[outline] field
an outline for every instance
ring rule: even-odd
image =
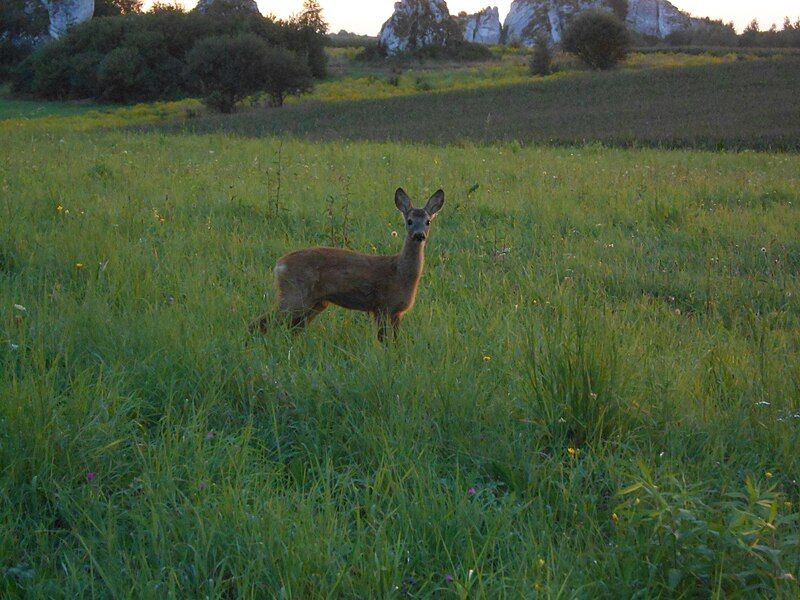
[[[209,117],[188,125],[193,132],[223,131],[245,136],[287,134],[315,139],[363,139],[377,141],[425,142],[434,144],[472,142],[480,143],[513,142],[564,145],[599,141],[610,145],[716,149],[800,150],[800,59],[751,60],[685,67],[686,58],[673,66],[666,54],[666,68],[640,68],[611,73],[562,72],[540,81],[531,81],[520,68],[481,69],[471,82],[453,83],[435,94],[380,97],[389,86],[377,80],[372,87],[380,98],[355,102],[302,102],[283,111],[243,111],[232,119]],[[416,80],[424,87],[435,85],[437,78],[420,74]]]
[[[485,146],[462,120],[463,145],[426,145],[430,135],[378,141],[352,119],[353,135],[311,135],[295,116],[335,110],[350,120],[364,102],[406,103],[414,119],[425,123],[430,106],[450,102],[455,94],[513,94],[516,86],[352,102],[301,104],[264,117],[195,118],[160,129],[117,127],[182,114],[184,104],[0,123],[0,311],[0,597],[265,597],[796,598],[800,592],[800,458],[800,156],[790,152],[717,152],[581,145],[551,147],[497,137]],[[402,184],[420,204],[441,185],[448,199],[434,226],[418,301],[395,342],[381,345],[367,317],[331,308],[298,338],[277,327],[262,337],[249,337],[246,325],[272,305],[271,269],[280,254],[308,245],[327,244],[384,254],[399,251],[402,220],[393,205],[393,190]],[[789,82],[770,80],[774,93],[766,114],[790,114]],[[578,75],[523,86],[546,94],[571,80],[603,85],[603,77]],[[745,123],[736,135],[759,147],[761,130]],[[777,76],[788,63],[768,61],[760,72]],[[451,119],[439,122],[444,141],[456,140]],[[624,86],[636,73],[624,70],[614,81]]]

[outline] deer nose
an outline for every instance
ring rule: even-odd
[[[416,241],[425,241],[426,237],[427,236],[423,233],[415,233],[412,238]]]

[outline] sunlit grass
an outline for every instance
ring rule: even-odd
[[[522,148],[517,144],[460,148],[364,143],[309,143],[286,139],[58,130],[19,123],[5,130],[0,179],[0,370],[0,596],[220,597],[633,597],[796,597],[800,563],[798,544],[800,373],[800,160],[796,155]],[[392,254],[400,245],[391,232],[402,227],[391,196],[401,184],[418,200],[442,185],[449,196],[432,233],[419,300],[395,343],[379,345],[369,318],[332,308],[297,339],[278,327],[262,338],[247,337],[247,323],[272,303],[271,268],[282,252],[348,238],[355,250]],[[95,120],[76,117],[77,130]]]

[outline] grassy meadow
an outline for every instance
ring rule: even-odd
[[[596,144],[551,148],[511,141],[433,145],[418,140],[301,139],[273,129],[241,128],[242,116],[191,119],[200,126],[137,130],[119,126],[182,114],[185,104],[0,123],[0,370],[0,598],[352,597],[553,598],[798,598],[800,569],[800,155],[784,153],[613,148]],[[420,294],[396,341],[379,345],[369,317],[331,308],[297,338],[280,328],[250,338],[247,323],[272,306],[272,265],[284,252],[319,243],[386,255],[400,250],[403,222],[392,201],[399,185],[421,204],[439,186],[447,192],[446,205],[433,227]],[[418,119],[446,94],[416,94]],[[286,107],[274,119],[286,119],[301,107]],[[345,113],[357,103],[336,104]]]

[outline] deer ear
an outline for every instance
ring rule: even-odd
[[[398,188],[395,194],[395,202],[397,209],[405,215],[412,210],[412,203],[410,198],[402,188]]]
[[[435,216],[441,209],[444,204],[445,196],[444,191],[440,189],[430,198],[424,209],[431,217]]]

